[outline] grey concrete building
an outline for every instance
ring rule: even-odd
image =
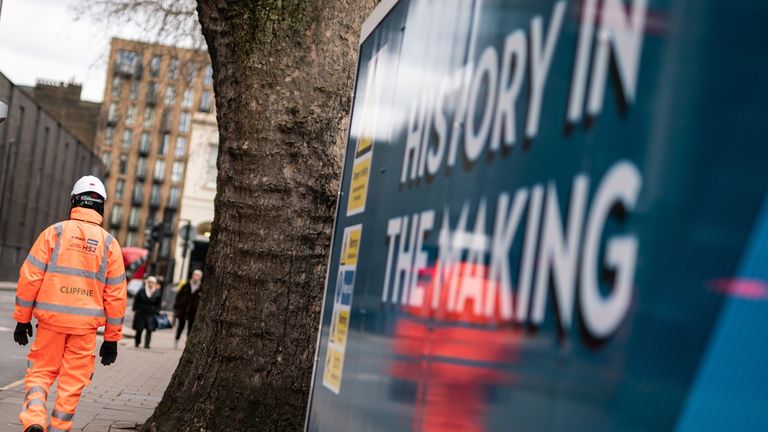
[[[8,105],[8,117],[0,126],[0,281],[13,281],[17,279],[19,269],[37,235],[47,226],[68,217],[70,191],[76,179],[87,174],[103,177],[104,168],[98,155],[65,124],[61,123],[28,92],[15,85],[0,72],[0,100]]]
[[[38,79],[34,87],[18,86],[28,94],[59,122],[65,125],[67,129],[73,133],[77,139],[84,143],[87,147],[96,151],[95,142],[98,119],[101,108],[101,103],[81,100],[82,85],[72,82],[67,83],[43,79]]]

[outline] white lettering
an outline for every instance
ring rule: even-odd
[[[542,53],[542,18],[538,16],[532,19],[531,25],[530,98],[526,122],[526,138],[531,139],[537,136],[544,88],[552,60],[566,7],[565,1],[561,0],[555,4],[550,21],[545,45]]]
[[[389,291],[390,277],[392,269],[392,264],[393,252],[395,248],[395,242],[401,228],[402,218],[393,218],[388,221],[387,231],[388,247],[386,267],[385,266],[384,284],[382,294],[382,302],[388,302],[387,296]]]
[[[444,110],[444,104],[446,95],[450,85],[450,80],[444,78],[437,95],[436,104],[434,112],[434,119],[435,129],[437,136],[437,141],[432,149],[427,155],[427,172],[432,176],[436,175],[440,169],[447,145],[447,122]]]
[[[511,147],[516,141],[516,112],[515,105],[520,92],[526,68],[526,34],[521,30],[517,30],[506,37],[502,57],[500,86],[501,90],[498,98],[490,147],[492,151],[498,150],[500,143],[502,128],[504,129],[504,144]],[[512,81],[507,85],[509,77],[513,73]],[[514,71],[510,70],[514,64]]]
[[[524,243],[524,248],[523,255],[520,267],[520,272],[516,300],[516,311],[515,318],[518,323],[523,323],[527,321],[535,258],[535,253],[539,232],[543,195],[544,191],[542,185],[536,185],[532,189],[528,211]]]
[[[435,274],[432,304],[433,310],[437,310],[441,302],[441,291],[444,285],[448,285],[449,293],[455,293],[459,281],[457,275],[463,249],[459,233],[464,233],[466,227],[469,209],[468,202],[462,208],[456,228],[455,233],[451,233],[449,211],[446,207],[443,213],[442,224],[438,242],[438,256]]]
[[[520,222],[529,192],[525,189],[520,189],[515,194],[515,200],[509,209],[509,194],[503,193],[499,196],[496,209],[496,218],[494,224],[494,233],[492,239],[490,265],[485,303],[485,315],[492,318],[498,302],[499,313],[502,321],[512,320],[512,292],[511,275],[509,263],[509,252]]]
[[[448,310],[456,311],[460,313],[464,311],[467,301],[472,301],[473,313],[478,317],[482,312],[483,300],[483,289],[485,285],[485,268],[484,263],[488,248],[488,239],[485,230],[486,208],[486,202],[482,199],[476,216],[474,229],[472,235],[464,238],[466,241],[464,244],[469,251],[467,259],[467,265],[461,265],[461,282],[459,286],[458,298],[455,304],[453,295],[449,300],[449,305],[455,305]]]
[[[586,229],[581,267],[580,298],[580,310],[585,327],[592,336],[602,338],[609,336],[614,332],[628,311],[631,300],[637,250],[637,239],[631,235],[621,235],[607,241],[606,261],[609,266],[617,271],[616,282],[610,295],[606,298],[601,295],[597,278],[598,269],[597,262],[602,231],[613,204],[620,203],[628,210],[634,209],[642,183],[641,175],[632,163],[626,161],[622,161],[615,164],[604,177],[596,193],[589,215]]]
[[[576,283],[576,269],[589,181],[586,175],[580,174],[574,180],[568,213],[567,236],[563,232],[556,188],[552,182],[547,189],[542,236],[540,245],[535,294],[531,317],[532,322],[537,325],[543,322],[547,292],[551,273],[553,277],[555,298],[561,324],[564,329],[569,329],[571,321]]]
[[[408,302],[411,306],[418,307],[422,306],[424,301],[424,287],[419,284],[419,279],[421,271],[427,267],[428,253],[423,249],[425,235],[433,229],[435,213],[433,209],[421,213],[419,219],[419,226],[416,239],[416,246],[414,252],[414,256],[413,269],[411,273],[410,290],[410,294]]]
[[[624,6],[621,0],[603,0],[601,12],[601,24],[597,40],[597,48],[592,71],[590,93],[588,104],[588,115],[595,116],[601,112],[604,98],[604,91],[606,84],[607,71],[609,66],[608,55],[611,46],[619,74],[625,100],[629,103],[634,101],[638,75],[647,5],[647,0],[633,0],[631,17],[627,17],[624,12]]]
[[[466,128],[464,149],[467,160],[473,162],[480,156],[488,138],[493,118],[493,108],[496,95],[498,67],[498,55],[494,47],[488,47],[484,51],[480,59],[478,70],[472,81],[469,99],[469,107],[466,118]],[[480,88],[484,77],[487,77],[486,97],[483,106],[482,118],[479,128],[475,128],[476,109],[478,106],[477,99],[480,93]]]
[[[567,118],[570,123],[576,123],[581,120],[582,116],[587,82],[586,82],[593,37],[595,17],[596,5],[597,0],[583,0],[581,8],[580,27],[576,57],[576,62],[573,74],[568,107],[568,113]]]

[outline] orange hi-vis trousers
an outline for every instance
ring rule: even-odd
[[[23,425],[23,430],[35,424],[45,427],[47,418],[46,402],[48,391],[58,376],[57,396],[47,432],[56,432],[71,431],[74,414],[83,389],[90,383],[94,368],[96,332],[83,335],[62,333],[38,326],[36,338],[28,356],[28,367],[25,379],[26,397],[19,419]]]

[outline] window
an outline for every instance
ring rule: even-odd
[[[120,97],[121,92],[121,88],[122,82],[119,76],[117,76],[113,78],[112,85],[112,96],[118,98]]]
[[[187,81],[190,85],[194,82],[197,77],[198,71],[198,65],[193,61],[189,61],[186,66],[186,75]]]
[[[174,154],[176,158],[182,158],[185,156],[186,144],[186,138],[182,136],[178,136],[176,139],[175,151]]]
[[[120,204],[114,204],[112,208],[110,217],[110,221],[113,226],[119,226],[120,224],[121,219],[122,215],[122,205]]]
[[[192,107],[193,99],[193,90],[191,89],[185,89],[183,95],[182,107],[186,109],[188,109]]]
[[[161,122],[161,130],[165,132],[167,132],[171,131],[172,127],[171,121],[172,117],[172,113],[170,109],[166,107],[163,111]]]
[[[125,74],[132,75],[138,72],[139,61],[139,57],[137,53],[132,51],[124,50],[118,50],[116,53],[116,62],[115,66],[117,72]]]
[[[152,185],[150,199],[150,204],[153,206],[158,207],[160,204],[160,186],[155,184],[156,185]]]
[[[127,164],[128,160],[127,155],[124,154],[120,156],[119,163],[119,174],[126,174],[127,172]]]
[[[135,124],[136,114],[136,106],[134,105],[130,105],[127,110],[125,124],[128,126],[132,126]]]
[[[113,143],[114,137],[114,128],[110,126],[108,126],[105,131],[105,145],[110,147]]]
[[[210,112],[211,110],[211,103],[212,101],[211,92],[207,90],[206,90],[201,93],[201,94],[199,106],[199,111],[204,112]]]
[[[108,170],[109,170],[111,163],[111,152],[104,152],[102,155],[102,162]]]
[[[172,168],[171,181],[174,182],[179,182],[181,179],[183,175],[184,169],[184,162],[175,161],[177,162],[173,162]]]
[[[126,238],[126,246],[131,247],[135,247],[136,245],[136,233],[132,232],[128,232]]]
[[[115,192],[115,199],[118,200],[122,200],[124,195],[125,181],[121,179],[118,179],[116,183]]]
[[[154,108],[148,107],[144,109],[143,118],[143,127],[146,128],[152,128],[152,126],[154,119]]]
[[[169,193],[169,197],[168,206],[172,208],[178,208],[180,196],[180,192],[178,187],[171,187]]]
[[[148,104],[155,104],[157,100],[158,94],[157,83],[155,82],[149,82],[147,91],[146,100]]]
[[[138,182],[134,184],[134,187],[132,196],[132,200],[134,204],[139,204],[143,202],[143,184],[139,182]]]
[[[179,60],[173,57],[170,61],[168,75],[168,79],[171,80],[175,80],[178,78],[179,66]]]
[[[191,117],[189,112],[182,112],[180,115],[179,120],[179,124],[178,131],[181,133],[185,133],[189,131]]]
[[[137,228],[139,224],[140,214],[140,208],[134,206],[133,208],[132,206],[129,215],[129,222],[128,220],[129,227],[133,228]]]
[[[165,176],[165,168],[166,168],[164,160],[157,160],[156,159],[154,168],[153,179],[158,182],[162,182],[164,180]]]
[[[132,101],[136,101],[138,99],[140,82],[135,80],[131,82],[131,85],[129,94],[130,98]]]
[[[217,178],[217,161],[218,145],[212,144],[209,146],[207,170],[206,175],[206,182],[210,185],[215,185]]]
[[[147,173],[147,159],[143,157],[140,157],[137,162],[136,175],[137,177],[141,178],[145,178]]]
[[[170,143],[170,135],[165,133],[162,137],[161,143],[159,146],[158,151],[158,155],[162,156],[166,156]]]
[[[151,76],[153,77],[157,77],[159,76],[161,61],[161,57],[157,55],[153,56],[150,62],[150,68]]]
[[[165,99],[164,101],[166,105],[173,105],[175,102],[176,93],[176,89],[173,87],[168,87],[166,90]]]
[[[118,113],[118,109],[117,104],[113,102],[109,105],[108,109],[107,118],[108,123],[112,123],[113,124],[117,122]]]
[[[140,140],[139,152],[142,154],[148,154],[150,150],[151,142],[150,137],[150,133],[148,132],[142,132]]]
[[[124,129],[123,135],[122,148],[124,149],[128,149],[131,147],[132,135],[132,129]]]
[[[205,72],[203,82],[206,85],[212,85],[213,83],[213,70],[211,65],[208,65],[205,70]]]

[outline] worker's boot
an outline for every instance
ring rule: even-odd
[[[43,432],[44,430],[44,428],[42,426],[38,425],[31,425],[31,426],[27,428],[25,432]]]

